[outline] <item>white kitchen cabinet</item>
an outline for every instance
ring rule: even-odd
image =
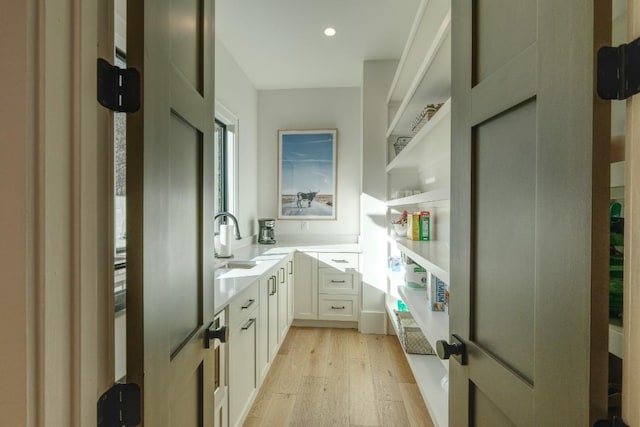
[[[316,257],[297,252],[294,257],[295,284],[294,293],[294,319],[301,319],[318,320],[318,279],[317,275],[318,261]]]
[[[214,358],[214,427],[228,427],[228,388],[227,365],[227,344],[223,343],[216,339],[213,344]],[[217,329],[226,324],[226,308],[215,316],[213,328]]]
[[[332,253],[326,252],[310,253],[296,253],[295,260],[294,315],[295,319],[309,320],[346,321],[358,321],[359,317],[360,283],[359,264],[359,254],[350,252],[338,253]]]
[[[258,368],[258,336],[259,304],[255,302],[258,296],[260,282],[257,281],[235,299],[229,306],[229,324],[231,329],[228,346],[229,386],[229,426],[240,426],[252,404],[259,385]]]
[[[358,321],[358,295],[321,294],[319,297],[319,319],[324,320],[351,321]]]
[[[260,278],[259,285],[259,298],[260,304],[259,311],[258,334],[258,370],[261,381],[265,378],[269,368],[269,306],[270,272]]]
[[[286,261],[278,268],[278,283],[277,287],[278,291],[278,341],[280,344],[283,342],[288,330],[288,284],[287,263]]]
[[[287,261],[287,324],[291,326],[294,316],[294,290],[295,286],[294,265],[294,258],[292,254]]]
[[[272,275],[267,279],[268,287],[268,347],[269,363],[271,363],[277,354],[279,341],[278,322],[278,270],[274,270]]]

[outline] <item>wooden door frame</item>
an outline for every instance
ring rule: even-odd
[[[109,25],[109,0],[27,0],[10,4],[3,11],[1,45],[12,60],[0,65],[5,77],[0,84],[6,96],[2,115],[2,195],[9,197],[11,207],[0,214],[3,239],[0,265],[11,286],[6,287],[3,336],[11,340],[0,368],[4,381],[0,396],[5,422],[12,425],[58,425],[83,426],[96,424],[96,401],[113,380],[112,330],[113,294],[111,282],[109,220],[108,163],[110,142],[109,113],[96,103],[96,57],[109,57],[113,45],[106,43]]]
[[[637,141],[640,136],[640,95],[636,95],[627,101],[627,111],[625,145],[625,223],[624,292],[623,331],[624,337],[623,362],[623,387],[622,418],[629,425],[640,425],[640,407],[637,403],[640,399],[640,337],[640,316],[633,315],[640,312],[640,264],[632,262],[640,251],[640,171],[640,145]],[[628,42],[640,36],[640,0],[628,0],[627,4],[628,24]]]

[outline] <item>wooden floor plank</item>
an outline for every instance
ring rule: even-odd
[[[371,426],[380,426],[377,411],[377,403],[375,399],[375,394],[370,364],[368,359],[349,359],[349,419],[351,424]]]
[[[346,378],[348,370],[347,361],[347,351],[349,343],[349,337],[351,333],[350,331],[343,329],[333,329],[332,331],[329,354],[328,353],[327,368],[325,374],[328,377],[333,377]]]
[[[412,372],[402,348],[397,338],[393,336],[387,336],[383,341],[383,346],[386,351],[390,361],[389,366],[392,373],[399,383],[415,383],[415,379]]]
[[[290,327],[289,331],[288,331],[284,341],[281,345],[280,350],[279,348],[278,354],[289,354],[291,350],[292,346],[292,344],[296,342],[296,337],[298,330],[294,327]]]
[[[408,418],[411,427],[434,427],[433,422],[427,410],[418,387],[416,384],[408,384],[398,384]]]
[[[287,369],[289,358],[289,355],[280,355],[275,358],[265,379],[257,395],[253,405],[247,417],[255,417],[259,418],[264,416],[270,404],[272,394],[279,391],[279,382],[282,377],[282,370]]]
[[[360,333],[356,330],[348,330],[349,332],[348,359],[368,359],[369,357],[366,336]]]
[[[290,426],[298,426],[303,427],[312,426],[320,416],[321,401],[324,385],[324,379],[317,377],[303,377],[300,386],[299,390],[296,396],[295,403],[291,417]]]
[[[370,358],[376,400],[381,401],[401,401],[402,399],[398,385],[398,378],[395,377],[394,370],[390,369],[390,361],[388,352],[384,350],[384,340],[388,338],[395,338],[382,335],[366,335],[368,347],[368,351]]]
[[[286,394],[272,393],[270,400],[270,404],[267,412],[262,419],[261,425],[265,427],[278,426],[285,426],[290,425],[293,414],[293,411],[296,400],[296,395]]]
[[[378,403],[378,410],[381,423],[380,425],[386,427],[406,427],[410,425],[409,422],[405,407],[402,402],[392,401],[383,401]]]
[[[324,378],[328,364],[330,346],[331,340],[332,330],[328,328],[318,328],[308,351],[307,363],[303,372],[303,376],[310,376]]]
[[[349,385],[345,378],[335,377],[326,377],[324,380],[323,394],[321,399],[319,411],[319,417],[315,425],[324,426],[349,427],[349,389]]]
[[[283,345],[287,347],[280,351],[274,361],[245,422],[245,426],[284,427],[288,426],[313,427],[339,427],[390,426],[433,427],[432,423],[412,374],[396,337],[377,335],[361,335],[356,329],[291,328]]]

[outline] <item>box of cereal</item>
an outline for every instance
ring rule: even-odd
[[[430,291],[429,295],[430,301],[430,306],[432,311],[445,311],[446,295],[446,291],[447,291],[445,282],[444,282],[432,273],[429,281],[430,287]]]

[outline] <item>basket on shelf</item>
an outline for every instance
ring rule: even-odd
[[[398,155],[406,146],[410,141],[412,139],[409,137],[398,137],[394,143],[393,144],[395,151],[396,155]]]
[[[415,136],[420,129],[433,117],[438,110],[442,107],[443,103],[438,103],[436,104],[428,104],[418,115],[411,123],[411,133]]]
[[[409,312],[394,310],[398,321],[399,338],[400,342],[406,353],[413,354],[434,355],[435,353],[417,324]]]

